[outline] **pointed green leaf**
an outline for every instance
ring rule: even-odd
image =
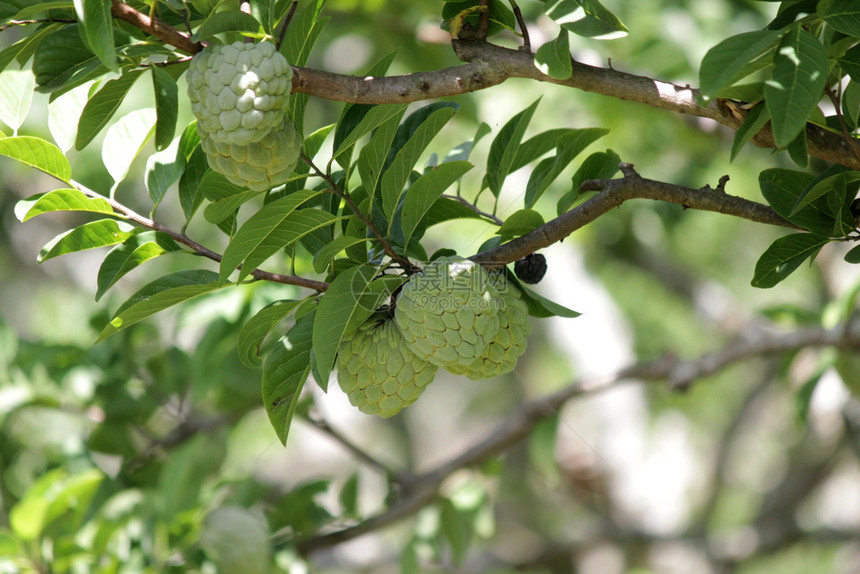
[[[156,121],[156,113],[151,107],[132,111],[122,117],[107,129],[102,149],[102,159],[104,164],[115,183],[122,181],[127,174],[131,164],[138,155],[153,133],[153,127]]]
[[[83,27],[84,35],[91,51],[98,57],[102,64],[110,70],[116,72],[118,68],[114,44],[113,25],[111,11],[111,0],[73,0],[79,25]]]
[[[119,108],[131,88],[145,70],[133,69],[127,71],[117,79],[108,81],[87,103],[78,122],[78,134],[75,140],[75,149],[80,150],[84,149],[108,123]]]
[[[822,0],[818,6],[818,15],[835,29],[844,34],[855,37],[860,37],[860,6],[855,0]]]
[[[261,32],[261,27],[259,22],[251,15],[238,10],[227,10],[212,14],[203,24],[191,38],[191,40],[197,42],[208,39],[218,34],[226,32],[247,32],[256,34]]]
[[[160,203],[169,187],[176,183],[185,171],[186,163],[185,156],[171,149],[167,149],[149,156],[147,160],[145,179],[145,184],[150,198],[154,205],[153,212]]]
[[[240,187],[227,180],[225,176],[211,169],[205,173],[199,185],[205,198],[212,202],[204,211],[204,217],[209,221],[217,224],[232,216],[243,203],[265,192],[255,191]]]
[[[205,270],[183,270],[160,277],[141,288],[117,309],[107,326],[103,329],[98,338],[98,342],[154,314],[174,305],[218,289],[223,285],[218,280],[217,272]]]
[[[569,32],[562,27],[557,38],[540,46],[535,54],[534,62],[536,67],[543,73],[557,79],[564,79],[569,78],[572,74],[572,63],[569,44]]]
[[[520,236],[530,232],[544,224],[544,220],[540,213],[531,209],[522,209],[510,215],[496,232],[504,241],[508,240],[514,237]]]
[[[597,128],[587,128],[573,131],[557,139],[557,155],[553,158],[548,158],[540,163],[530,176],[525,193],[524,202],[526,208],[531,208],[571,161],[589,145],[601,137],[609,133],[609,129]]]
[[[71,149],[74,145],[77,134],[77,126],[83,110],[87,103],[88,86],[80,86],[50,101],[48,105],[48,124],[49,130],[58,147],[65,152]]]
[[[407,108],[407,104],[390,104],[388,105],[353,105],[338,125],[335,137],[333,158],[335,158],[346,151],[352,146],[363,136],[369,133],[388,120],[396,116],[401,116]]]
[[[714,97],[724,89],[732,85],[743,78],[750,62],[762,56],[774,48],[782,36],[783,32],[772,30],[743,33],[727,38],[709,50],[702,60],[699,73],[699,81],[702,94],[707,97]]]
[[[30,109],[35,83],[33,73],[29,70],[6,70],[0,73],[0,120],[16,132],[23,123]]]
[[[784,36],[774,57],[774,69],[772,79],[766,82],[764,89],[765,101],[770,114],[776,146],[783,147],[789,145],[805,127],[809,115],[813,112],[822,96],[822,91],[825,85],[829,68],[826,50],[814,35],[796,26]]]
[[[178,188],[180,204],[187,222],[190,220],[203,201],[204,195],[200,187],[200,183],[209,169],[208,161],[202,148],[198,145],[191,154],[183,172],[179,180]]]
[[[748,142],[771,120],[766,105],[759,103],[747,112],[742,125],[737,130],[734,137],[731,151],[730,160],[733,161],[739,152],[744,146]]]
[[[35,195],[18,202],[15,207],[16,218],[23,222],[42,214],[58,211],[82,211],[114,215],[114,210],[106,199],[89,197],[77,189],[60,189]]]
[[[759,175],[759,182],[762,194],[773,209],[780,215],[793,223],[820,235],[831,235],[835,221],[827,206],[825,198],[818,198],[792,216],[792,210],[806,188],[813,185],[814,177],[804,172],[777,168],[762,171]]]
[[[532,104],[509,120],[492,142],[487,161],[487,170],[485,180],[486,186],[490,189],[494,196],[498,197],[503,184],[513,165],[514,159],[517,155],[523,135],[529,123],[540,100],[536,99]]]
[[[844,260],[849,263],[854,264],[860,263],[860,246],[855,246],[846,253],[844,257]]]
[[[390,216],[394,214],[404,190],[405,185],[414,166],[430,142],[454,115],[459,105],[452,102],[436,102],[416,111],[408,117],[395,135],[394,146],[389,154],[389,159],[380,184],[383,213]]]
[[[251,271],[277,251],[294,242],[308,233],[334,221],[335,217],[329,213],[316,209],[309,209],[296,212],[299,206],[323,192],[313,190],[302,190],[268,204],[248,219],[236,233],[224,253],[220,269],[220,280],[224,282],[239,265],[243,266],[238,281],[242,281]]]
[[[285,445],[287,440],[291,423],[302,388],[309,375],[311,366],[312,337],[315,325],[315,311],[300,317],[287,334],[266,356],[263,362],[262,389],[263,401],[270,421],[281,443]]]
[[[837,184],[841,183],[842,189],[847,185],[860,181],[860,171],[855,171],[844,171],[824,178],[805,188],[796,201],[789,215],[794,216],[804,208],[812,203],[819,198],[831,192]]]
[[[155,98],[157,119],[155,137],[155,148],[160,151],[168,147],[173,140],[177,121],[179,101],[176,81],[169,73],[156,66],[152,66],[152,75]]]
[[[93,69],[100,66],[99,61],[83,43],[79,33],[77,24],[72,24],[64,27],[45,37],[38,45],[35,51],[33,65],[33,72],[38,86],[37,91],[44,92],[50,92],[59,88],[88,69]]]
[[[147,231],[133,235],[112,249],[107,255],[99,269],[97,278],[98,288],[95,298],[96,302],[124,275],[146,262],[163,254],[182,251],[181,247],[166,233],[155,231]]]
[[[614,151],[608,150],[604,152],[596,152],[587,157],[573,175],[571,185],[571,190],[563,195],[557,203],[557,214],[561,215],[571,208],[579,196],[582,183],[591,179],[610,179],[618,172],[621,159]]]
[[[123,222],[112,219],[103,219],[84,224],[68,231],[56,237],[43,247],[37,259],[40,263],[57,256],[79,251],[113,245],[123,242],[136,232],[136,228]]]
[[[820,249],[829,242],[829,238],[808,233],[796,233],[777,239],[762,255],[757,262],[751,286],[759,288],[771,288],[786,278],[806,260],[815,257]]]
[[[71,168],[69,163],[62,151],[54,145],[38,137],[26,136],[0,138],[0,154],[9,157],[52,176],[61,181],[68,184],[71,177]]]
[[[446,189],[452,185],[473,167],[471,163],[464,161],[444,163],[431,169],[416,180],[408,189],[401,214],[401,223],[404,239],[404,244],[408,245],[410,239],[422,219]]]
[[[401,119],[405,110],[399,112],[377,128],[366,145],[362,148],[357,161],[358,171],[364,188],[371,194],[375,193],[383,168]]]
[[[320,300],[313,336],[313,347],[321,381],[327,381],[333,367],[338,348],[343,338],[353,332],[375,311],[382,299],[390,293],[381,296],[370,288],[380,269],[374,263],[365,263],[342,272],[333,280]]]
[[[252,369],[260,365],[261,346],[264,340],[277,325],[292,313],[303,300],[279,300],[268,305],[259,311],[244,324],[238,336],[237,351],[241,362]]]
[[[544,7],[544,12],[559,25],[580,36],[598,39],[613,39],[626,36],[628,31],[622,22],[611,12],[596,0],[546,0]]]
[[[322,273],[336,256],[342,251],[356,245],[365,243],[370,240],[367,238],[358,238],[347,235],[343,235],[336,238],[329,243],[314,256],[314,270],[318,273]]]

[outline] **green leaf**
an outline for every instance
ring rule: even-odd
[[[196,211],[202,203],[204,196],[200,188],[200,183],[209,169],[208,161],[202,148],[198,145],[192,153],[179,180],[178,190],[180,202],[186,221],[190,221]]]
[[[815,257],[820,249],[829,242],[829,238],[808,233],[796,233],[778,239],[762,254],[756,265],[751,286],[759,288],[771,288],[786,278],[806,260]]]
[[[441,504],[440,527],[451,548],[454,565],[459,565],[465,557],[475,533],[475,527],[481,507],[487,502],[487,493],[484,487],[476,481],[470,481],[458,486],[450,496],[442,500]]]
[[[860,246],[856,246],[850,250],[844,255],[844,260],[849,263],[854,264],[860,263]]]
[[[237,349],[238,355],[242,363],[251,368],[257,367],[261,363],[260,354],[261,346],[264,340],[275,327],[293,312],[298,305],[304,301],[301,300],[279,300],[268,305],[259,311],[244,324],[238,336]]]
[[[860,82],[860,43],[845,52],[842,56],[838,58],[838,62],[844,71],[848,73],[854,82]]]
[[[376,190],[383,168],[401,119],[405,110],[401,111],[379,126],[373,133],[368,143],[361,149],[357,163],[359,175],[365,189],[372,195]]]
[[[157,66],[152,66],[152,75],[155,98],[157,119],[155,137],[155,148],[160,151],[168,147],[174,138],[179,106],[178,89],[175,79],[168,73]]]
[[[542,132],[530,138],[521,144],[518,149],[508,172],[512,173],[525,166],[554,148],[558,145],[559,138],[576,130],[568,128],[557,128]]]
[[[492,142],[488,157],[485,184],[491,191],[495,197],[499,196],[503,183],[510,172],[524,133],[540,100],[536,99],[532,104],[509,120]]]
[[[836,186],[841,184],[841,189],[845,189],[846,186],[860,181],[860,171],[855,171],[844,171],[821,179],[806,187],[797,199],[789,215],[793,216],[819,198],[833,191]]]
[[[570,209],[576,201],[580,193],[579,189],[583,182],[592,179],[610,179],[618,172],[621,159],[614,151],[608,150],[604,152],[596,152],[587,157],[573,175],[571,185],[571,190],[562,196],[557,203],[557,214],[560,215]]]
[[[560,26],[580,36],[598,39],[613,39],[626,36],[628,31],[622,22],[612,13],[596,0],[546,0],[544,4],[544,12]]]
[[[444,163],[431,169],[416,180],[409,188],[406,194],[401,215],[401,223],[404,239],[404,245],[408,245],[412,236],[422,219],[446,189],[452,185],[474,166],[470,162],[463,161]]]
[[[100,65],[99,61],[83,43],[76,24],[72,24],[50,34],[39,43],[34,55],[33,72],[40,92],[51,92],[72,81],[74,77],[84,74],[87,70],[96,68]]]
[[[20,222],[24,222],[41,214],[59,211],[82,211],[114,215],[114,210],[106,199],[98,198],[92,198],[77,189],[60,189],[34,195],[18,202],[15,207],[15,213]]]
[[[48,107],[48,124],[49,130],[58,147],[65,152],[73,148],[76,137],[78,121],[87,102],[88,86],[80,86],[49,102]]]
[[[220,268],[220,281],[224,282],[241,263],[242,267],[237,281],[241,281],[256,267],[277,251],[291,244],[311,232],[333,222],[336,218],[329,213],[316,209],[297,210],[303,203],[323,193],[319,191],[302,190],[268,204],[248,219],[236,233],[224,252]]]
[[[0,73],[0,120],[8,126],[15,132],[21,127],[30,109],[35,83],[31,70],[24,70],[6,70]]]
[[[352,105],[339,123],[335,134],[333,158],[337,157],[352,147],[359,139],[390,119],[396,117],[401,117],[407,108],[407,104],[391,104],[387,105]]]
[[[13,137],[0,138],[0,154],[9,157],[52,176],[61,181],[68,184],[71,177],[71,168],[69,163],[62,151],[54,145],[38,137],[26,136],[17,136]]]
[[[569,32],[562,27],[557,38],[540,46],[535,55],[534,62],[536,67],[543,73],[557,79],[564,79],[569,78],[572,74],[572,64],[569,43]]]
[[[205,173],[199,185],[205,198],[213,202],[205,208],[204,215],[207,220],[217,224],[232,216],[243,203],[265,192],[255,191],[240,187],[227,180],[225,176],[211,169]]]
[[[134,226],[112,219],[103,219],[84,224],[61,234],[56,237],[43,247],[37,259],[40,263],[57,256],[79,251],[113,245],[121,243],[130,237],[136,230]]]
[[[512,270],[506,267],[505,269],[507,280],[515,285],[520,289],[522,296],[528,307],[530,315],[539,318],[544,318],[554,316],[558,316],[566,318],[576,318],[582,314],[549,300],[537,293],[517,279]]]
[[[814,35],[796,26],[782,38],[774,58],[774,67],[772,79],[766,82],[764,93],[766,104],[771,116],[771,120],[776,146],[783,147],[789,145],[805,127],[808,117],[816,107],[826,82],[829,67],[826,50]]]
[[[218,281],[218,276],[215,272],[207,270],[183,270],[163,276],[145,285],[120,306],[116,311],[107,326],[103,329],[98,338],[98,342],[154,314],[174,305],[218,289],[224,284]]]
[[[818,15],[836,30],[850,36],[856,37],[860,37],[860,6],[853,0],[822,0],[818,6]]]
[[[500,235],[503,241],[509,240],[514,237],[520,236],[530,232],[544,224],[544,220],[540,213],[531,209],[522,209],[510,215],[496,232],[496,235]]]
[[[85,39],[90,49],[98,58],[105,67],[114,72],[118,71],[117,61],[114,43],[113,25],[111,11],[111,0],[74,0],[75,10],[79,24],[83,29]]]
[[[444,197],[437,200],[430,209],[426,216],[425,223],[427,228],[440,223],[454,219],[471,218],[480,218],[480,215],[472,209],[456,200]]]
[[[337,275],[321,298],[314,327],[313,345],[317,366],[321,381],[328,381],[339,346],[344,337],[355,331],[378,307],[381,301],[391,293],[377,293],[371,286],[379,271],[379,267],[372,263],[365,263],[351,268]]]
[[[777,168],[765,170],[759,174],[759,183],[763,195],[772,208],[780,215],[793,223],[820,235],[831,235],[834,226],[835,220],[831,214],[824,198],[818,198],[792,216],[792,210],[806,188],[814,184],[814,177],[804,172]]]
[[[437,102],[420,109],[409,116],[400,127],[395,135],[394,145],[389,153],[389,159],[380,183],[381,203],[384,214],[390,217],[394,214],[412,169],[430,142],[453,116],[460,105],[452,102]]]
[[[597,128],[587,128],[573,131],[557,139],[557,155],[553,158],[548,158],[541,162],[531,175],[526,189],[524,201],[525,207],[531,208],[546,190],[572,160],[589,145],[604,135],[609,134],[609,129]]]
[[[95,297],[96,302],[123,276],[140,265],[154,258],[167,253],[182,251],[181,247],[166,233],[155,231],[146,231],[131,236],[122,243],[113,248],[107,255],[99,269],[97,279],[98,289]]]
[[[209,17],[191,38],[192,41],[197,42],[208,39],[218,34],[226,32],[247,32],[255,34],[262,32],[260,24],[254,17],[239,10],[226,10],[226,11],[214,13]]]
[[[342,235],[334,239],[330,242],[322,249],[317,252],[314,258],[314,270],[318,273],[322,273],[336,256],[342,251],[356,245],[366,243],[370,239],[361,237],[361,238],[352,237],[348,235]]]
[[[59,24],[50,24],[39,29],[0,51],[0,71],[4,70],[9,64],[17,58],[24,57],[28,59],[32,52],[41,42],[44,38],[57,32],[62,26]]]
[[[145,184],[150,198],[154,205],[153,212],[160,203],[169,187],[176,183],[185,171],[186,163],[185,156],[169,149],[150,155],[147,161],[145,179]]]
[[[749,64],[774,48],[782,36],[784,32],[770,30],[743,33],[730,37],[722,41],[707,52],[702,60],[699,72],[699,83],[702,94],[709,98],[715,96],[747,75]]]
[[[263,401],[270,421],[281,443],[286,444],[291,423],[302,388],[308,377],[311,367],[312,338],[316,323],[315,318],[316,312],[313,311],[299,318],[287,334],[266,356],[263,362],[262,389]]]
[[[102,148],[102,161],[116,184],[122,181],[126,176],[131,165],[153,133],[153,127],[156,122],[156,113],[151,107],[132,111],[122,117],[107,130]]]
[[[734,161],[738,153],[770,120],[770,116],[767,107],[763,103],[759,103],[748,111],[741,126],[737,130],[734,137],[731,151],[730,160]]]

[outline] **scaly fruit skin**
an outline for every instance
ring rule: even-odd
[[[189,98],[192,104],[192,111],[198,120],[198,131],[206,132],[212,139],[220,143],[244,145],[261,140],[270,130],[279,128],[283,123],[291,87],[292,69],[286,60],[271,43],[246,44],[240,41],[232,44],[207,47],[193,58],[189,66],[187,78]]]
[[[499,312],[500,328],[498,332],[486,348],[482,355],[467,367],[448,367],[453,374],[463,374],[474,380],[487,379],[511,372],[516,366],[518,359],[525,351],[528,337],[531,331],[527,305],[522,299],[520,290],[510,282],[496,283],[501,305]]]
[[[337,367],[339,384],[347,395],[351,403],[365,413],[382,417],[390,417],[415,401],[434,378],[438,368],[414,355],[407,347],[403,338],[391,319],[371,319],[362,325],[351,338],[343,341],[338,350]]]
[[[270,533],[266,521],[246,508],[235,506],[226,506],[215,509],[205,517],[199,543],[206,553],[218,566],[219,572],[223,574],[266,574],[270,572],[272,553],[269,537]]]
[[[256,191],[263,191],[285,182],[294,168],[299,157],[302,144],[302,139],[290,121],[286,120],[279,129],[270,130],[261,140],[242,145],[218,142],[207,132],[198,129],[202,146],[211,168],[222,174],[232,183]]]
[[[466,368],[483,355],[489,342],[495,337],[500,327],[496,289],[491,285],[489,276],[479,264],[457,257],[441,257],[427,265],[422,273],[413,275],[403,287],[398,297],[395,312],[395,321],[410,350],[419,357],[436,365],[448,368]]]

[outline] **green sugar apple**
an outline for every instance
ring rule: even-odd
[[[209,46],[193,57],[189,66],[187,78],[188,95],[192,105],[192,112],[198,120],[198,129],[206,132],[210,138],[218,142],[243,145],[262,139],[269,131],[280,127],[283,123],[291,89],[292,69],[286,60],[275,48],[273,44],[265,42],[256,44],[236,42],[229,45]]]
[[[204,520],[200,540],[200,545],[206,553],[218,566],[219,572],[223,574],[268,574],[271,570],[272,549],[269,538],[270,534],[268,526],[264,519],[244,507],[234,506],[225,506],[216,509],[209,513]]]
[[[466,368],[482,356],[500,328],[498,294],[488,275],[481,266],[471,261],[457,257],[440,257],[427,265],[423,272],[412,276],[398,295],[394,316],[396,324],[403,336],[409,349],[419,357],[432,363],[449,369]]]
[[[448,369],[455,374],[463,374],[475,380],[490,378],[511,372],[516,366],[518,359],[525,351],[528,337],[531,331],[527,305],[522,299],[520,290],[510,282],[505,283],[496,283],[500,305],[499,314],[500,328],[495,336],[489,343],[480,357],[466,367],[449,365]]]
[[[207,132],[198,128],[202,147],[207,157],[210,167],[223,175],[234,184],[257,191],[263,191],[285,182],[289,177],[296,164],[300,154],[302,143],[300,135],[289,120],[283,120],[280,128],[271,130],[261,139],[244,145],[219,142]]]
[[[339,385],[347,395],[351,403],[365,413],[385,417],[390,417],[415,401],[434,378],[438,368],[414,355],[407,347],[402,336],[390,318],[382,320],[373,318],[366,322],[349,338],[343,341],[338,349],[337,366],[337,377]]]

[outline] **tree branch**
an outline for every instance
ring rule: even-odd
[[[90,197],[106,201],[110,204],[113,210],[119,215],[143,227],[162,232],[168,235],[175,241],[191,249],[195,255],[199,255],[220,263],[222,255],[207,248],[184,234],[171,229],[157,222],[138,213],[112,198],[104,196],[76,182],[72,182],[81,192]],[[257,280],[264,280],[284,284],[294,285],[322,292],[328,288],[328,283],[291,275],[278,274],[254,268],[249,274]]]
[[[688,361],[682,361],[668,355],[656,361],[636,363],[610,375],[579,380],[554,393],[526,404],[485,438],[455,457],[432,470],[417,476],[404,487],[404,496],[386,510],[352,527],[299,541],[297,547],[300,553],[306,554],[347,541],[388,525],[414,513],[434,500],[443,481],[457,470],[471,466],[501,453],[528,436],[538,422],[556,413],[568,401],[579,396],[604,390],[624,382],[641,381],[667,381],[673,389],[686,389],[692,382],[750,358],[770,356],[803,348],[835,347],[842,349],[860,350],[860,322],[854,321],[831,329],[809,328],[789,332],[749,335],[750,339],[739,341],[713,353]]]
[[[159,39],[165,43],[175,47],[189,54],[194,54],[203,49],[203,43],[191,41],[190,37],[156,17],[151,17],[136,10],[127,4],[118,0],[112,0],[111,13],[113,17],[122,20]]]
[[[795,229],[803,229],[782,218],[768,206],[725,193],[720,185],[716,190],[708,186],[696,189],[643,178],[634,171],[632,164],[620,164],[625,177],[613,180],[590,180],[583,183],[579,190],[586,191],[600,191],[600,193],[562,215],[548,222],[531,232],[499,246],[474,255],[471,259],[489,267],[501,265],[514,261],[563,239],[629,199],[650,199],[679,204],[686,208],[717,212],[753,221]]]

